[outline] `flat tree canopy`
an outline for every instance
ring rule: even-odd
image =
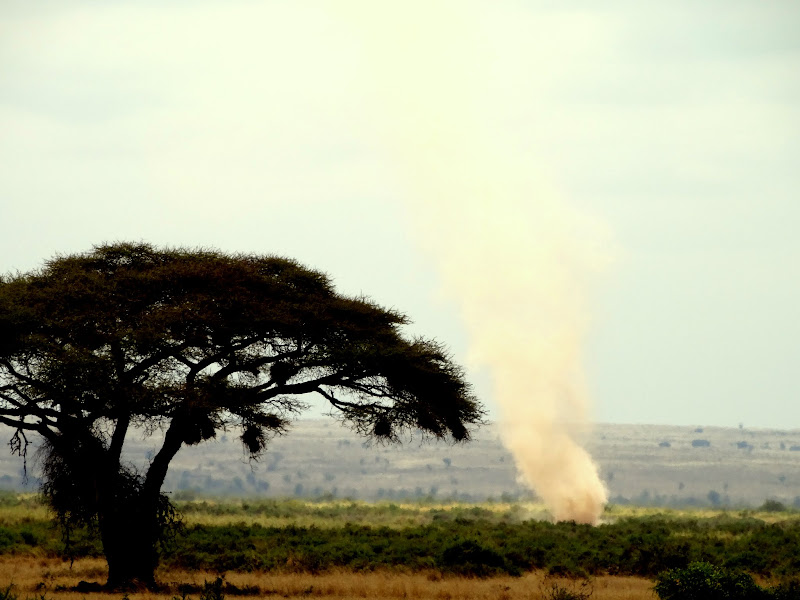
[[[159,541],[172,517],[171,505],[161,489],[170,462],[183,445],[193,445],[214,437],[219,430],[237,430],[246,450],[255,458],[264,451],[271,436],[286,430],[293,414],[305,408],[303,394],[320,395],[342,421],[364,435],[396,441],[404,430],[460,441],[469,439],[469,426],[480,423],[484,412],[458,368],[438,342],[405,338],[400,330],[408,318],[365,299],[338,295],[326,276],[284,257],[228,254],[207,250],[159,249],[147,244],[122,243],[99,246],[84,254],[55,257],[37,271],[0,277],[0,422],[15,429],[11,448],[25,455],[30,432],[43,437],[43,492],[64,525],[89,524],[98,529],[109,564],[109,585],[116,588],[135,581],[153,586]],[[139,470],[121,460],[126,435],[133,426],[164,433],[162,446],[145,469]]]

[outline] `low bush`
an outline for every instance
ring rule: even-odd
[[[670,570],[658,576],[654,589],[660,600],[756,600],[769,597],[765,591],[757,585],[752,576],[741,571],[718,567],[707,562],[694,562],[683,568]]]
[[[507,573],[515,575],[521,575],[521,570],[517,568],[495,549],[486,547],[473,540],[463,540],[450,545],[444,549],[437,561],[437,566],[441,571],[453,573],[464,576],[485,577]]]
[[[763,588],[756,583],[752,576],[740,570],[717,566],[706,562],[694,562],[683,568],[670,570],[658,576],[654,589],[660,600],[800,600],[800,580],[792,579],[772,588]]]
[[[289,572],[318,572],[332,569],[430,571],[478,576],[501,574],[515,575],[537,569],[558,577],[577,578],[604,574],[633,575],[654,578],[660,573],[685,569],[692,563],[704,563],[776,580],[800,573],[800,518],[791,515],[773,524],[746,514],[729,513],[711,517],[686,513],[626,517],[594,527],[570,522],[553,523],[539,520],[522,520],[525,512],[517,506],[493,511],[491,505],[431,505],[302,502],[295,500],[259,500],[248,503],[224,504],[196,502],[183,506],[189,523],[162,559],[164,567],[217,572],[279,570]],[[0,508],[0,554],[79,557],[103,555],[99,543],[84,529],[73,530],[67,551],[57,529],[46,519],[21,516],[18,507]],[[786,584],[783,599],[796,592]],[[281,521],[262,519],[263,515],[280,516]],[[214,519],[204,519],[203,514],[214,515]]]
[[[584,579],[579,582],[573,581],[566,583],[562,581],[554,581],[547,579],[542,583],[540,595],[543,600],[587,600],[593,595],[593,588],[591,583],[588,579]]]

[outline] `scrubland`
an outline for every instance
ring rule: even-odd
[[[370,598],[436,600],[504,600],[551,598],[555,589],[585,593],[591,589],[593,598],[604,600],[628,600],[653,597],[651,581],[642,577],[600,576],[586,584],[582,581],[550,577],[541,572],[528,573],[520,577],[503,576],[490,578],[445,577],[435,573],[408,573],[391,571],[363,572],[337,570],[319,574],[275,572],[229,572],[224,575],[221,595],[231,598],[325,598],[331,600],[350,600]],[[94,591],[73,591],[80,581],[104,581],[106,565],[102,559],[79,559],[70,567],[70,562],[52,558],[39,559],[17,556],[0,558],[0,580],[14,583],[10,591],[21,599],[33,598],[104,600],[119,599],[123,595]],[[203,571],[187,571],[179,569],[160,569],[159,579],[164,585],[162,592],[133,591],[126,594],[130,600],[172,600],[176,598],[199,598],[204,592],[204,585],[216,581],[218,573]]]
[[[345,501],[258,500],[207,500],[179,503],[184,517],[182,531],[166,546],[158,578],[165,586],[159,593],[131,591],[128,598],[191,598],[198,600],[225,597],[418,598],[422,599],[581,598],[591,590],[593,599],[654,598],[652,586],[658,574],[699,560],[748,572],[767,584],[785,581],[800,571],[800,513],[767,503],[764,510],[684,510],[609,506],[599,527],[547,521],[545,508],[533,503],[372,503]],[[83,531],[75,531],[68,550],[36,496],[0,495],[0,599],[122,598],[85,587],[74,590],[81,581],[103,583],[106,574],[100,546]]]

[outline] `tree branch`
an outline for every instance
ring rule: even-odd
[[[379,410],[386,409],[387,407],[374,403],[368,404],[354,403],[340,400],[328,392],[320,388],[314,390],[326,399],[335,407],[344,411],[349,409],[358,410],[364,409]]]
[[[51,441],[57,435],[48,428],[48,425],[55,426],[48,423],[42,422],[36,424],[32,423],[27,423],[22,420],[14,420],[9,418],[4,415],[0,415],[0,423],[16,429],[23,429],[29,431],[34,431],[39,433]]]
[[[120,459],[122,450],[124,443],[125,437],[131,421],[131,417],[129,413],[127,413],[117,419],[109,447],[109,455],[115,462],[118,466]]]
[[[340,377],[339,374],[333,374],[322,377],[295,384],[283,385],[278,385],[271,389],[261,389],[255,393],[260,400],[264,401],[281,394],[291,394],[295,395],[314,392],[317,390],[320,385],[335,385]],[[269,385],[274,382],[271,381],[264,385]]]
[[[164,442],[158,453],[154,456],[146,475],[142,490],[143,496],[150,501],[155,501],[163,483],[171,461],[180,449],[183,443],[182,424],[179,417],[175,417],[171,422],[165,435]]]
[[[297,355],[295,352],[288,352],[258,359],[254,359],[240,363],[235,364],[231,364],[221,369],[213,374],[212,379],[219,380],[238,372],[255,372],[259,367]]]
[[[0,393],[0,398],[7,402],[14,408],[6,407],[0,407],[0,415],[20,417],[31,416],[38,418],[50,425],[55,426],[56,422],[51,420],[51,418],[57,419],[60,415],[58,412],[35,405],[30,405],[16,400],[6,394]]]
[[[134,380],[136,376],[140,375],[150,368],[154,366],[160,362],[169,358],[177,358],[180,353],[191,345],[187,341],[164,349],[137,363],[123,374],[130,380]]]
[[[23,409],[28,409],[34,416],[59,418],[60,414],[58,411],[42,406],[25,394],[15,385],[0,387],[0,398],[14,406]],[[12,390],[19,398],[3,393],[7,390]],[[0,411],[4,410],[0,407]]]
[[[195,363],[187,360],[181,361],[190,366],[190,372],[187,378],[187,383],[193,383],[197,375],[209,366],[227,359],[230,360],[234,353],[247,348],[263,340],[261,336],[255,336],[253,337],[247,337],[237,342],[233,342],[207,357]],[[217,380],[234,373],[248,371],[283,357],[288,357],[293,353],[286,353],[272,357],[268,357],[238,365],[232,363],[216,372],[212,377]],[[223,372],[222,376],[219,372]]]
[[[35,388],[47,391],[52,391],[46,384],[29,376],[24,375],[20,373],[14,368],[9,360],[5,359],[0,360],[0,365],[4,366],[8,370],[11,375]]]

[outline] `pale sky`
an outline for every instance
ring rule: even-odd
[[[415,322],[412,331],[444,341],[460,361],[468,360],[470,341],[457,298],[443,290],[440,261],[424,236],[440,232],[438,247],[459,248],[468,231],[442,226],[442,213],[459,210],[457,201],[420,200],[420,189],[463,190],[476,180],[453,165],[477,165],[483,183],[519,172],[536,173],[530,196],[513,204],[474,192],[492,227],[491,245],[504,245],[504,227],[526,227],[546,195],[600,225],[612,264],[592,280],[584,305],[591,320],[583,353],[595,420],[605,422],[800,428],[800,199],[800,5],[795,1],[555,2],[384,2],[330,1],[12,2],[0,4],[0,271],[30,270],[54,254],[82,251],[104,241],[129,240],[291,256],[328,273],[343,293],[364,294],[407,313]],[[485,371],[472,365],[469,373],[489,409],[496,410]],[[447,175],[429,186],[434,171]],[[525,276],[537,279],[536,261]]]

